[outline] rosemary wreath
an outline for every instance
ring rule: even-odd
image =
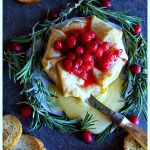
[[[147,93],[147,45],[145,41],[141,35],[134,35],[130,32],[134,24],[141,23],[141,19],[137,17],[127,15],[127,11],[114,11],[106,9],[98,0],[81,0],[75,3],[69,3],[66,7],[60,14],[58,18],[52,21],[49,20],[48,17],[41,23],[38,22],[33,28],[31,34],[15,37],[11,40],[20,43],[25,43],[30,44],[31,50],[30,55],[28,55],[24,52],[18,53],[8,51],[4,51],[4,59],[8,64],[9,77],[14,79],[15,83],[17,81],[24,86],[24,87],[21,93],[25,95],[27,100],[25,103],[29,105],[33,108],[32,120],[31,129],[35,129],[39,128],[44,125],[51,128],[55,128],[63,132],[78,132],[90,129],[96,120],[93,119],[93,116],[87,113],[84,120],[79,119],[69,120],[65,115],[62,117],[53,115],[45,110],[42,106],[40,102],[44,101],[50,106],[55,107],[56,104],[53,102],[53,98],[57,95],[48,91],[44,85],[41,79],[41,75],[45,74],[42,67],[38,65],[39,60],[42,56],[42,49],[45,48],[45,43],[47,43],[49,33],[54,26],[60,22],[60,26],[65,19],[66,21],[68,16],[73,10],[78,9],[85,15],[94,15],[106,22],[112,20],[116,22],[122,26],[123,36],[125,43],[125,47],[129,58],[128,62],[125,67],[125,71],[124,73],[126,78],[123,87],[122,95],[125,100],[126,104],[124,108],[119,112],[125,115],[129,112],[138,112],[138,117],[145,116],[145,119],[147,119],[147,105],[145,97]],[[114,124],[111,124],[102,132],[97,135],[96,140],[100,141],[115,128],[116,128]],[[130,71],[130,66],[135,63],[139,63],[142,68],[141,73],[137,75],[133,75]],[[37,40],[41,41],[39,46],[38,51],[35,50]],[[34,76],[35,69],[38,69],[38,75]],[[37,98],[36,94],[40,94],[41,96]],[[35,91],[35,84],[38,87]]]

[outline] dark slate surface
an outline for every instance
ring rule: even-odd
[[[96,143],[89,145],[84,144],[79,138],[79,135],[72,135],[65,133],[61,133],[55,130],[51,130],[43,127],[39,130],[29,131],[29,126],[32,120],[26,120],[21,117],[18,112],[20,106],[15,104],[18,102],[23,100],[19,93],[20,91],[20,87],[13,83],[13,81],[9,79],[7,69],[5,65],[4,65],[3,88],[4,101],[3,105],[4,113],[5,114],[9,113],[17,115],[22,122],[23,126],[24,133],[28,133],[35,136],[39,138],[43,141],[45,145],[48,150],[88,150],[92,149],[97,150],[123,150],[123,141],[125,133],[121,132],[117,133],[116,132],[105,138],[101,144]],[[43,0],[40,3],[30,6],[17,3],[15,0],[3,0],[4,16],[3,26],[4,28],[3,32],[4,40],[4,48],[6,48],[9,42],[10,38],[14,35],[18,35],[29,32],[34,24],[39,20],[41,20],[48,9],[51,10],[58,10],[66,5],[69,0]],[[125,0],[127,1],[121,0],[112,0],[113,5],[112,9],[117,10],[127,9],[130,10],[129,14],[141,17],[143,20],[142,24],[143,26],[143,35],[146,39],[147,35],[147,0]],[[147,127],[146,123],[142,118],[140,126],[146,129]]]

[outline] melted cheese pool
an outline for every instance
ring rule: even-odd
[[[79,117],[83,119],[84,119],[85,116],[87,112],[93,115],[94,120],[97,120],[93,126],[91,127],[95,129],[92,129],[90,130],[92,133],[97,134],[103,131],[107,126],[111,124],[111,122],[104,114],[92,107],[86,102],[83,101],[78,98],[72,97],[64,97],[55,85],[51,85],[50,91],[52,92],[56,92],[56,93],[58,97],[56,100],[60,107],[62,111],[64,111],[66,115],[67,115],[69,119],[74,119]],[[125,104],[124,100],[121,97],[122,88],[123,80],[119,77],[109,86],[108,91],[106,95],[102,97],[101,96],[95,97],[105,105],[111,109],[115,111],[119,111]]]

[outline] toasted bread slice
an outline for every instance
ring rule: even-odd
[[[38,143],[40,142],[36,139],[35,138],[35,137],[25,134],[22,134],[17,145],[12,149],[15,150],[44,150],[41,148],[41,144]]]
[[[26,4],[32,4],[37,3],[42,0],[16,0],[19,2]]]
[[[124,143],[124,150],[144,150],[144,149],[137,141],[133,139],[131,135],[127,135],[125,138]]]
[[[46,150],[46,149],[42,141],[39,139],[35,137],[33,137],[38,143],[40,146],[41,150]]]
[[[6,150],[11,149],[17,145],[15,144],[17,144],[22,133],[22,125],[18,119],[18,118],[12,115],[8,114],[6,115],[4,115],[3,118],[3,149]]]

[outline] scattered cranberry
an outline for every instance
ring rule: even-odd
[[[68,59],[64,60],[64,68],[68,71],[70,71],[72,66],[72,60],[66,60]]]
[[[51,21],[57,19],[59,17],[59,13],[56,11],[52,11],[54,12],[50,12],[49,17],[50,15],[50,19]]]
[[[133,33],[135,35],[137,35],[141,33],[141,25],[139,24],[137,24],[133,26],[132,34]]]
[[[67,37],[66,44],[67,48],[71,49],[75,47],[77,43],[77,37],[76,36],[72,36],[68,38]]]
[[[9,47],[10,51],[15,52],[22,52],[23,50],[23,45],[20,43],[12,42]]]
[[[95,52],[97,50],[98,46],[97,42],[93,41],[92,41],[88,43],[86,48],[86,52],[90,52],[88,53]]]
[[[86,71],[82,71],[79,75],[83,80],[87,80],[88,78],[88,73]]]
[[[88,32],[84,34],[81,38],[83,44],[86,44],[96,37],[96,33],[92,31],[88,31]]]
[[[139,74],[141,71],[141,66],[138,64],[135,64],[131,65],[130,69],[133,74]]]
[[[95,52],[94,51],[94,56],[97,58],[101,58],[103,54],[103,49],[100,47],[99,46]]]
[[[83,141],[87,144],[88,144],[92,143],[93,137],[92,133],[89,131],[84,131],[81,136]]]
[[[95,60],[93,60],[93,56],[92,55],[87,53],[88,54],[84,54],[82,60],[83,58],[83,62],[86,63],[91,63]]]
[[[73,60],[77,57],[76,56],[73,52],[69,52],[68,55],[68,57],[67,58],[71,60]]]
[[[139,123],[139,118],[138,117],[134,115],[130,115],[128,118],[133,124],[138,125]]]
[[[32,111],[30,107],[27,105],[26,105],[22,107],[20,111],[21,115],[26,118],[31,116]]]
[[[60,50],[63,48],[63,41],[61,40],[59,40],[55,42],[54,45],[54,49],[59,51]]]
[[[79,46],[75,49],[75,53],[78,55],[80,55],[84,53],[84,48],[81,46]]]
[[[109,42],[103,42],[100,47],[102,48],[104,52],[108,50],[110,45],[109,46]]]
[[[112,6],[111,1],[109,0],[101,0],[101,1],[104,6],[104,7],[109,8]]]

